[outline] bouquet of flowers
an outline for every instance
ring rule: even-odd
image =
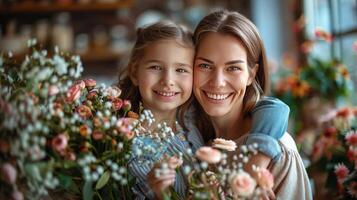
[[[262,193],[273,187],[274,182],[272,174],[268,170],[259,168],[253,166],[253,170],[256,174],[255,178],[244,170],[244,164],[248,162],[251,155],[257,153],[257,145],[241,146],[240,150],[236,151],[236,145],[234,141],[226,140],[219,138],[214,140],[212,147],[206,146],[199,148],[193,156],[192,149],[189,149],[178,157],[171,157],[167,159],[163,169],[168,167],[174,169],[181,166],[184,174],[188,177],[188,188],[189,190],[188,199],[246,199],[259,198]],[[165,193],[166,199],[173,198],[178,199],[172,189],[169,194]]]
[[[312,153],[312,160],[313,164],[311,165],[310,170],[316,169],[323,169],[328,174],[324,184],[328,190],[342,199],[353,199],[357,198],[357,176],[356,172],[357,168],[357,108],[343,108],[337,111],[333,111],[321,118],[321,120],[324,124],[324,128],[322,134],[317,138]]]
[[[11,198],[20,200],[24,198],[37,199],[49,195],[55,198],[57,192],[66,191],[60,194],[60,199],[68,198],[75,199],[90,199],[94,197],[100,199],[124,199],[131,198],[131,185],[134,180],[127,172],[127,162],[130,157],[131,145],[134,134],[131,124],[134,118],[138,118],[137,114],[130,111],[131,107],[130,102],[119,98],[121,90],[116,87],[97,86],[96,81],[91,79],[74,81],[79,78],[83,69],[79,57],[60,52],[56,47],[52,57],[48,56],[48,52],[44,50],[36,50],[36,40],[29,40],[28,45],[31,54],[20,63],[13,59],[11,54],[1,54],[0,59],[0,167],[1,174],[0,181],[0,199],[6,199]]]

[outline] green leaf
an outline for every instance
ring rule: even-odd
[[[97,189],[97,190],[102,188],[102,187],[106,185],[110,177],[110,172],[108,171],[104,172],[103,174],[98,181],[96,185],[95,189]]]
[[[93,191],[92,186],[93,182],[91,181],[86,181],[83,187],[83,199],[86,200],[92,200],[93,198]]]

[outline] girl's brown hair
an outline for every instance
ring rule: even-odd
[[[134,85],[130,77],[134,75],[136,72],[140,62],[144,55],[145,48],[150,44],[156,42],[164,40],[175,40],[179,44],[185,47],[194,48],[193,40],[192,38],[193,34],[186,27],[177,24],[170,21],[161,21],[150,25],[137,29],[137,36],[135,44],[131,52],[127,66],[122,69],[119,73],[119,82],[118,84],[122,91],[121,98],[130,100],[132,107],[135,112],[139,113],[141,98],[142,100],[138,87]],[[178,108],[179,123],[187,130],[183,120],[184,113],[183,110],[186,110],[191,101],[192,97],[191,96],[189,100]]]
[[[268,76],[266,56],[264,45],[256,26],[248,19],[242,15],[236,12],[224,10],[221,11],[213,12],[202,19],[196,28],[194,35],[194,41],[197,49],[199,47],[201,39],[208,33],[220,33],[232,35],[241,41],[247,52],[247,58],[249,73],[252,74],[252,70],[257,64],[258,68],[255,77],[251,85],[248,86],[243,101],[243,112],[244,116],[248,116],[262,95],[266,93],[268,89]],[[214,137],[214,130],[212,126],[208,126],[207,124],[211,124],[207,115],[203,111],[198,102],[194,102],[198,107],[198,116],[197,125],[203,136],[206,141]]]

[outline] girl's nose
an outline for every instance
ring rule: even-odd
[[[173,86],[174,84],[174,76],[170,70],[168,70],[164,71],[164,72],[161,79],[160,83],[165,86]]]

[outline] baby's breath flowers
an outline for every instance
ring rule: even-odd
[[[96,81],[92,79],[78,80],[83,69],[80,57],[61,52],[57,47],[52,54],[35,48],[37,44],[35,40],[28,41],[30,52],[21,63],[7,54],[0,54],[0,141],[1,147],[0,156],[2,175],[0,193],[0,199],[10,199],[14,194],[18,197],[22,196],[31,199],[39,199],[51,194],[51,189],[61,189],[78,197],[96,195],[100,198],[109,199],[119,199],[118,195],[126,194],[127,199],[131,197],[130,184],[134,181],[127,171],[127,163],[130,157],[131,145],[135,135],[132,124],[136,119],[128,118],[128,112],[132,116],[138,116],[130,110],[131,108],[130,102],[119,97],[121,92],[120,88],[113,86],[97,85]],[[81,194],[78,187],[83,189],[87,194]],[[113,191],[108,193],[102,191]]]

